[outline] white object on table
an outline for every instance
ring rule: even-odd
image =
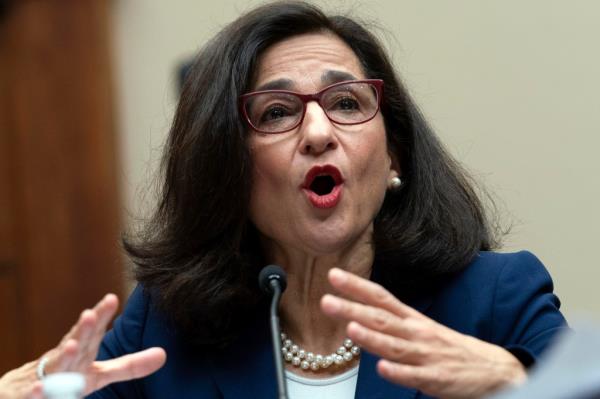
[[[80,399],[83,395],[85,387],[85,378],[82,374],[73,372],[64,372],[62,373],[58,373],[48,374],[43,380],[43,390],[44,394],[47,399]]]

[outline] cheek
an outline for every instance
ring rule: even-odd
[[[374,188],[379,188],[382,184],[386,185],[390,174],[391,164],[391,158],[388,151],[385,130],[382,124],[374,129],[369,134],[365,136],[356,154],[357,158],[361,160],[362,169],[361,173],[364,178],[368,179],[368,186]]]
[[[252,176],[252,185],[249,208],[251,220],[256,224],[263,224],[265,221],[257,220],[276,213],[272,211],[277,209],[276,203],[283,200],[289,178],[287,174],[290,168],[289,162],[285,156],[285,152],[280,150],[278,146],[264,145],[254,145],[250,147],[253,165]]]
[[[360,152],[361,166],[362,170],[357,172],[361,174],[357,181],[359,184],[359,191],[358,195],[361,211],[366,217],[373,218],[379,211],[386,193],[390,174],[391,162],[386,143],[385,131],[376,132],[369,136],[369,140],[364,142]]]
[[[267,147],[254,147],[251,152],[253,166],[252,175],[253,180],[252,185],[252,192],[261,192],[267,188],[276,189],[281,186],[280,182],[285,181],[285,172],[290,168],[282,153]]]

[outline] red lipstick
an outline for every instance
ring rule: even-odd
[[[341,198],[343,181],[344,181],[340,171],[334,165],[326,165],[322,166],[313,166],[307,173],[301,188],[307,197],[309,201],[315,208],[326,209],[335,207]]]

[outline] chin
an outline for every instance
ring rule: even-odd
[[[344,251],[360,242],[362,234],[357,233],[356,231],[343,233],[338,230],[334,231],[328,231],[322,228],[321,230],[304,238],[303,243],[314,255],[318,256],[329,255]]]

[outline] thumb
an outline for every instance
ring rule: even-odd
[[[90,389],[86,394],[90,393],[112,383],[144,377],[156,371],[163,366],[166,361],[166,353],[163,348],[154,347],[139,352],[104,361],[95,361],[93,367],[97,370],[90,376],[88,375],[88,384],[90,384],[90,377],[93,379]]]

